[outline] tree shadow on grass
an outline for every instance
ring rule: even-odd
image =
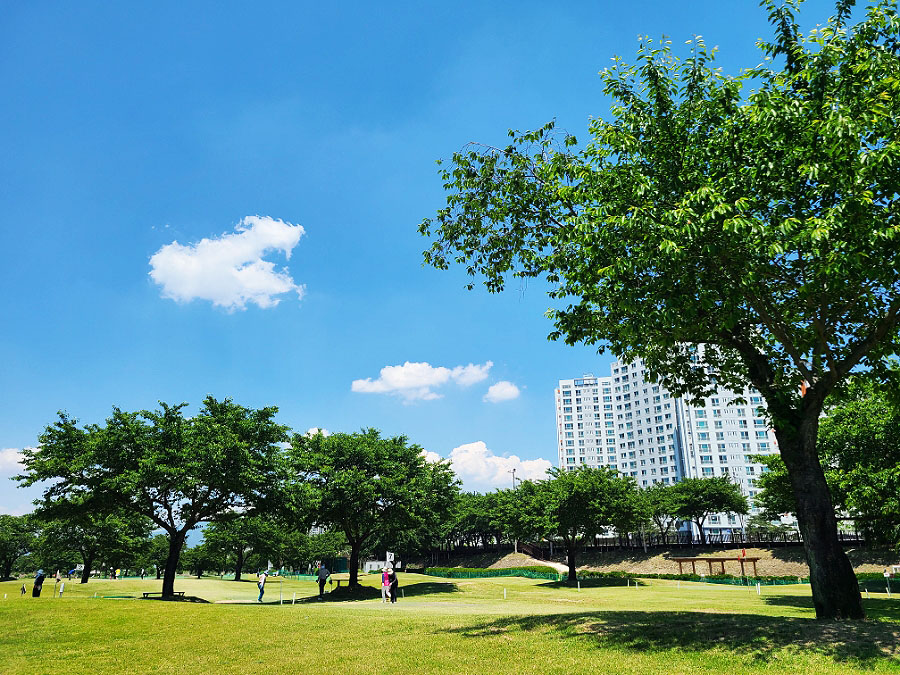
[[[896,622],[900,628],[900,599],[876,598],[863,598],[862,601],[864,609],[868,618],[874,620]],[[809,609],[814,609],[813,601],[811,596],[779,596],[763,596],[764,602],[769,605]]]
[[[875,621],[831,623],[802,618],[692,612],[597,611],[581,613],[509,617],[447,630],[468,637],[480,637],[520,631],[550,633],[553,638],[591,640],[599,647],[623,648],[640,652],[660,652],[673,649],[698,653],[725,650],[748,657],[760,663],[766,663],[784,656],[784,652],[812,652],[860,667],[869,668],[889,657],[900,665],[900,624]]]
[[[297,602],[340,602],[381,599],[381,589],[371,586],[364,585],[351,588],[344,586],[335,589],[321,597],[316,595],[297,600]],[[421,582],[402,586],[401,590],[406,598],[444,593],[452,593],[459,592],[457,585],[451,582]]]
[[[633,586],[636,584],[642,586],[648,585],[646,581],[636,579],[632,579],[613,577],[605,578],[588,578],[579,580],[581,588],[618,587]],[[570,588],[577,588],[577,585],[569,585],[567,580],[565,581],[553,581],[537,584],[537,587],[547,590],[554,590]]]
[[[210,604],[208,600],[197,596],[151,596],[149,597],[142,597],[141,600],[148,601],[177,602],[187,603]]]
[[[406,597],[412,597],[439,594],[456,593],[461,592],[456,583],[450,582],[420,582],[405,585],[400,588]]]

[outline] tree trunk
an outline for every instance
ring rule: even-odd
[[[351,548],[349,564],[349,573],[350,575],[348,587],[353,588],[359,586],[358,577],[359,556],[360,550],[360,544],[358,543],[351,542]]]
[[[858,583],[851,564],[839,541],[833,503],[817,453],[818,409],[804,410],[806,418],[774,425],[781,453],[792,482],[797,509],[797,516],[809,567],[813,598],[817,619],[865,619]]]
[[[84,564],[84,569],[83,567],[80,583],[84,584],[88,583],[93,565],[94,561],[94,555],[86,555],[83,560]]]
[[[703,521],[694,521],[694,523],[698,525],[699,534],[700,540],[701,545],[706,546],[706,539],[703,527]]]
[[[567,555],[568,575],[567,584],[570,586],[577,586],[577,580],[576,556],[577,550],[575,544],[567,544]]]
[[[3,573],[1,578],[6,579],[11,578],[11,572],[13,564],[13,560],[9,559],[4,561],[3,569]]]
[[[174,595],[174,582],[181,551],[185,540],[186,534],[185,530],[169,533],[169,549],[164,571],[163,579],[162,592],[163,597]]]
[[[244,550],[243,545],[240,545],[237,550],[237,553],[235,567],[235,581],[241,581],[241,577],[242,569],[244,558]]]

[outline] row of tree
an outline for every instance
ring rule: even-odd
[[[506,489],[484,494],[468,493],[461,495],[453,522],[447,534],[448,540],[467,545],[486,545],[490,542],[500,543],[503,539],[528,542],[545,540],[560,543],[566,551],[570,583],[576,583],[576,557],[580,549],[597,535],[613,531],[621,537],[653,528],[665,536],[681,521],[695,523],[704,542],[704,524],[709,515],[715,513],[748,514],[749,506],[739,487],[727,477],[690,478],[673,485],[657,484],[645,490],[640,490],[634,480],[611,469],[582,467],[574,471],[551,470],[547,479],[539,481],[525,481],[516,489]]]
[[[84,584],[95,574],[109,574],[117,568],[133,576],[143,571],[149,576],[162,578],[169,552],[169,536],[153,532],[152,521],[125,511],[89,517],[80,523],[70,520],[49,518],[39,511],[25,516],[0,515],[0,579],[21,573],[33,573],[35,569],[58,570],[65,574],[77,569],[76,576]],[[258,516],[239,516],[210,523],[203,531],[201,542],[194,546],[182,548],[177,569],[199,574],[208,571],[233,573],[238,582],[243,572],[265,569],[272,565],[280,569],[309,569],[316,561],[332,559],[346,552],[346,540],[340,533],[326,532],[315,534],[290,529],[275,520]]]
[[[292,434],[274,420],[276,408],[253,409],[208,397],[195,417],[185,417],[184,406],[161,405],[160,410],[131,412],[115,409],[104,425],[83,425],[64,413],[41,436],[37,447],[24,451],[25,472],[18,478],[24,486],[47,481],[37,514],[43,523],[44,540],[58,540],[80,555],[86,579],[97,563],[137,556],[151,531],[164,531],[168,547],[163,566],[163,595],[171,595],[187,533],[207,522],[204,543],[191,554],[193,568],[233,566],[238,579],[250,553],[296,567],[309,562],[309,552],[323,549],[306,534],[314,524],[340,537],[328,539],[332,556],[339,545],[349,553],[350,585],[356,585],[361,554],[385,548],[411,554],[426,552],[455,537],[491,531],[506,532],[518,539],[559,538],[567,548],[573,570],[576,551],[584,539],[611,527],[622,533],[639,529],[661,513],[702,523],[707,513],[721,511],[747,512],[747,505],[738,488],[725,479],[689,480],[672,487],[641,493],[633,480],[611,470],[583,469],[573,472],[553,471],[545,481],[524,481],[517,490],[459,498],[459,482],[447,462],[426,462],[424,450],[403,437],[384,438],[374,429],[329,435]]]
[[[553,470],[545,481],[523,481],[516,490],[459,494],[458,480],[446,462],[428,463],[421,448],[402,437],[384,438],[374,429],[348,434],[294,434],[274,421],[275,408],[255,410],[209,397],[195,418],[184,417],[183,406],[161,406],[161,410],[129,413],[116,409],[104,425],[81,425],[65,414],[46,429],[37,448],[25,450],[22,485],[48,481],[34,517],[0,516],[0,573],[8,577],[16,560],[29,553],[38,566],[56,569],[82,564],[84,582],[93,568],[140,567],[162,572],[164,594],[173,592],[176,569],[233,569],[236,576],[271,562],[299,569],[316,560],[347,552],[353,585],[362,555],[388,549],[413,557],[447,544],[552,540],[565,546],[572,571],[579,548],[596,535],[614,530],[619,536],[655,530],[665,536],[681,521],[694,523],[702,539],[707,517],[714,513],[748,514],[748,502],[728,477],[694,478],[639,491],[634,480],[607,469]],[[895,546],[900,540],[900,454],[900,405],[860,379],[834,397],[821,422],[819,447],[840,517],[852,518],[875,541]],[[765,520],[778,520],[783,513],[797,512],[790,483],[780,457],[762,457],[769,470],[758,479],[762,493],[756,497]],[[205,522],[204,541],[181,560],[187,533]],[[327,529],[323,535],[309,536],[313,525]]]
[[[426,463],[423,449],[401,437],[384,438],[373,429],[351,434],[291,434],[288,428],[275,422],[276,407],[254,409],[209,396],[196,416],[184,416],[185,405],[162,405],[158,411],[127,412],[116,408],[104,424],[81,425],[65,412],[41,434],[37,447],[24,450],[24,473],[17,477],[23,486],[47,482],[37,515],[75,541],[79,532],[90,532],[93,538],[82,554],[86,570],[94,566],[97,553],[117,547],[104,532],[162,530],[169,545],[163,570],[163,595],[171,595],[187,534],[203,523],[213,523],[203,549],[210,560],[227,549],[233,553],[238,574],[247,550],[264,549],[272,559],[298,561],[297,552],[309,548],[303,538],[314,524],[342,534],[350,557],[351,585],[356,585],[359,555],[376,544],[405,550],[429,548],[448,519],[458,491],[458,481],[446,462]]]

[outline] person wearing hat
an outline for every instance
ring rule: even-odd
[[[258,581],[259,594],[258,598],[258,602],[262,603],[262,599],[264,594],[265,585],[268,575],[268,571],[262,571],[259,576]]]
[[[43,569],[39,569],[36,574],[35,580],[33,585],[32,594],[33,597],[40,597],[42,588],[45,578],[45,574]]]
[[[392,568],[388,568],[388,575],[390,583],[390,587],[389,591],[391,603],[396,603],[397,599],[399,582],[396,572]]]
[[[382,602],[385,603],[389,601],[391,597],[391,586],[390,575],[391,569],[385,566],[382,570]]]

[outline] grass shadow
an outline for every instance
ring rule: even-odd
[[[597,611],[581,613],[506,617],[446,630],[467,637],[481,637],[514,632],[532,632],[544,634],[539,638],[592,640],[599,647],[621,648],[641,652],[661,652],[673,649],[697,653],[727,650],[761,663],[777,662],[780,652],[814,652],[838,661],[869,669],[889,656],[900,665],[900,624],[874,621],[831,623],[812,619],[738,614],[717,614],[698,612]]]
[[[438,594],[455,593],[461,592],[456,583],[452,582],[419,582],[405,585],[401,587],[405,597],[412,597]]]
[[[196,596],[152,596],[139,598],[144,601],[182,602],[187,603],[210,604],[209,600]]]
[[[645,580],[610,577],[606,578],[588,578],[579,580],[581,588],[620,587],[633,586],[636,584],[640,586],[648,585]],[[567,580],[565,581],[549,581],[538,584],[536,587],[548,590],[555,590],[569,588],[577,588],[577,585],[569,585]]]
[[[900,625],[900,600],[884,598],[863,598],[862,601],[864,609],[868,618],[873,620],[894,622]],[[811,609],[815,608],[811,596],[779,596],[763,596],[763,601],[767,604],[773,606],[784,606],[796,608]]]
[[[338,602],[357,601],[374,599],[382,597],[380,590],[370,586],[361,586],[351,587],[343,586],[332,590],[321,596],[317,594],[300,599],[296,601],[302,603],[319,602]]]
[[[381,595],[380,587],[364,585],[351,588],[344,586],[325,594],[321,598],[317,595],[306,597],[296,601],[306,603],[315,602],[341,602],[380,599]],[[445,593],[453,593],[460,592],[455,582],[419,582],[401,586],[402,597],[407,598]]]

